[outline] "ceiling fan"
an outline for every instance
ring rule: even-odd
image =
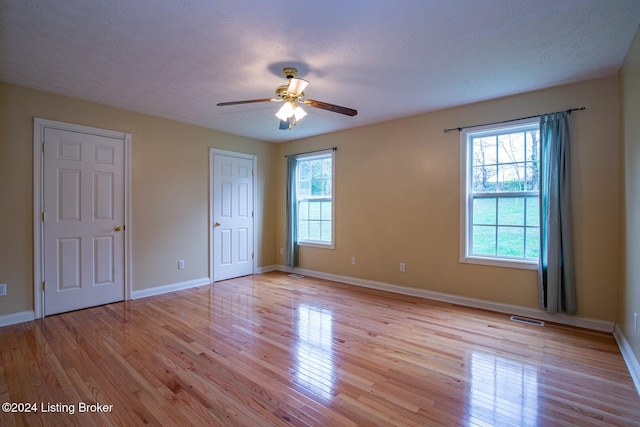
[[[321,109],[350,116],[357,116],[357,110],[320,101],[308,99],[304,99],[305,94],[304,90],[310,82],[303,79],[297,78],[297,69],[293,67],[287,67],[283,69],[284,76],[289,80],[288,84],[279,86],[275,91],[276,97],[271,98],[226,102],[218,103],[217,106],[224,106],[253,103],[266,102],[283,102],[282,108],[275,114],[280,120],[279,130],[290,129],[307,114],[298,104],[302,104]]]

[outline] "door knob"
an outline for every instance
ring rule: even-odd
[[[117,232],[121,230],[121,226],[119,225],[117,225],[114,227],[114,232],[115,230]]]
[[[218,222],[217,221],[214,225],[215,227],[219,227],[221,224]]]

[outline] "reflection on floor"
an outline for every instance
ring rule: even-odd
[[[295,347],[297,364],[296,374],[299,382],[311,388],[321,397],[328,400],[332,397],[334,378],[334,367],[332,346],[333,342],[332,329],[333,325],[331,312],[321,308],[317,308],[304,304],[299,304],[297,312],[297,325],[298,339]]]
[[[538,425],[538,393],[537,368],[518,361],[480,351],[473,351],[471,355],[470,365],[469,422],[473,424],[505,425],[516,425],[521,427]]]

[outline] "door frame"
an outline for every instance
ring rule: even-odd
[[[254,254],[252,261],[252,275],[256,272],[256,265],[259,255],[257,251],[256,237],[255,226],[257,217],[256,210],[257,191],[256,190],[257,166],[257,156],[255,155],[214,148],[209,148],[209,155],[209,222],[209,279],[210,283],[214,283],[214,224],[213,216],[214,210],[214,163],[215,155],[221,155],[241,158],[251,160],[253,169],[252,174],[252,189],[253,215],[251,225],[253,229],[252,253]]]
[[[132,233],[131,216],[131,134],[127,133],[44,119],[35,117],[34,121],[33,144],[33,224],[34,262],[33,266],[34,276],[34,315],[36,319],[44,317],[44,296],[43,282],[44,272],[44,229],[43,225],[44,199],[44,187],[43,183],[44,167],[43,145],[44,141],[44,129],[48,128],[113,138],[123,141],[124,165],[124,223],[126,227],[124,238],[124,296],[126,301],[131,299],[132,274],[131,269],[131,237]]]

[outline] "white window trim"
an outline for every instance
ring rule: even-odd
[[[331,154],[332,163],[331,190],[332,188],[331,197],[332,202],[331,205],[331,242],[329,243],[311,240],[303,240],[297,242],[298,246],[310,247],[326,249],[335,249],[335,174],[335,149],[328,149],[311,153],[297,155],[297,160],[305,159],[306,160],[312,159],[315,157],[324,157],[328,154]],[[297,172],[297,165],[296,168],[296,186],[298,181]]]
[[[484,131],[488,134],[492,134],[498,129],[503,130],[507,129],[513,131],[539,123],[537,119],[525,119],[512,122],[510,125],[500,126],[495,124],[475,127],[471,130],[464,129],[460,133],[460,235],[460,262],[463,263],[512,268],[534,270],[538,270],[538,261],[531,261],[520,259],[516,259],[485,257],[474,255],[469,255],[470,233],[470,224],[468,220],[470,214],[469,209],[469,201],[470,195],[467,189],[471,188],[471,175],[469,174],[470,164],[468,137],[470,133],[475,135],[480,134]]]

